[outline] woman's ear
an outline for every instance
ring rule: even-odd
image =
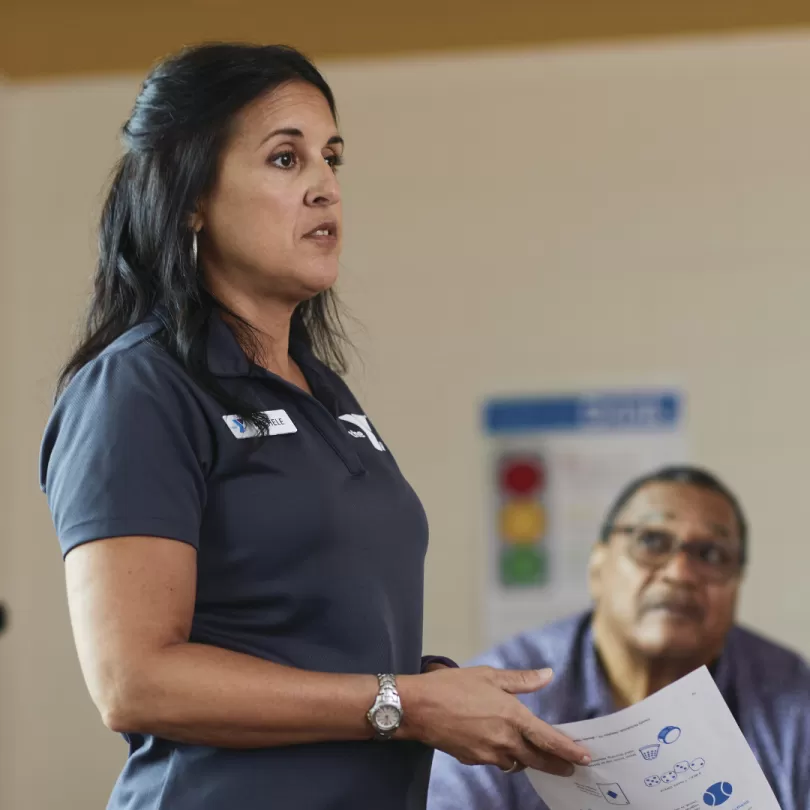
[[[199,233],[203,226],[203,219],[202,212],[200,208],[192,215],[189,225],[190,224],[191,229],[196,233]]]

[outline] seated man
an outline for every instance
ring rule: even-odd
[[[602,716],[637,702],[702,665],[707,665],[770,783],[783,810],[810,810],[810,668],[798,655],[734,624],[735,609],[747,552],[747,525],[737,499],[714,477],[693,467],[667,468],[631,483],[611,508],[590,559],[589,578],[594,610],[520,635],[484,655],[474,663],[512,669],[553,668],[555,675],[550,686],[521,698],[536,715],[554,724]],[[437,751],[430,786],[428,810],[547,810],[524,773],[506,773],[493,766],[466,766]]]

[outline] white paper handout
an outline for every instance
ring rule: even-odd
[[[779,805],[759,765],[706,667],[702,667],[637,704],[606,717],[556,726],[559,730],[588,748],[594,761],[587,767],[578,766],[572,777],[559,777],[531,770],[527,772],[532,785],[551,810],[609,810],[611,805],[628,806],[643,810],[697,810],[722,805],[728,810],[779,810]]]

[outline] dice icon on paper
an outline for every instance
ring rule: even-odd
[[[702,770],[705,765],[705,761],[702,757],[698,757],[691,761],[690,766],[691,770],[696,772]]]
[[[645,778],[644,782],[646,786],[650,787],[654,787],[660,785],[661,781],[657,775],[653,775]]]
[[[669,784],[674,782],[678,779],[678,774],[674,771],[668,771],[661,775],[661,779],[665,784]]]
[[[690,763],[686,761],[678,762],[674,767],[675,773],[681,774],[689,772],[690,768]]]

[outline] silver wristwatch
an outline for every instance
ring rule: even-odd
[[[379,688],[376,700],[366,715],[375,732],[375,739],[384,740],[390,739],[402,723],[403,713],[400,697],[397,689],[395,676],[391,674],[379,674],[378,678]]]

